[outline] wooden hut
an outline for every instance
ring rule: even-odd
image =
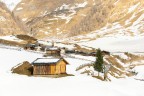
[[[35,48],[35,44],[26,44],[24,47],[25,50],[34,50]]]
[[[61,58],[60,59],[56,58],[40,58],[36,59],[32,64],[33,64],[33,75],[52,75],[61,74],[65,74],[66,72],[66,66],[68,63],[65,59]]]
[[[44,51],[46,51],[46,55],[51,56],[60,56],[61,52],[60,54],[61,51],[60,48],[54,47],[50,47],[52,48],[48,48]]]
[[[106,51],[102,51],[102,55],[110,55],[110,52]]]

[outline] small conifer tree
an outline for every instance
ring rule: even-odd
[[[99,77],[99,72],[103,72],[103,59],[102,52],[99,48],[96,53],[96,60],[93,65],[95,71],[98,71],[98,75]]]

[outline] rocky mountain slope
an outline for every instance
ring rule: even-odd
[[[63,37],[79,35],[86,34],[91,32],[95,32],[98,35],[105,36],[110,35],[114,35],[116,34],[133,36],[138,35],[143,35],[143,25],[144,1],[142,0],[54,0],[56,1],[49,0],[45,0],[41,1],[37,0],[22,0],[16,7],[13,12],[15,17],[16,18],[22,21],[25,26],[25,27],[29,33],[36,37],[42,38],[47,37],[55,36],[56,38]]]
[[[24,34],[24,30],[23,32],[21,29],[16,22],[12,14],[9,10],[4,3],[0,2],[0,34],[1,36],[15,34]]]

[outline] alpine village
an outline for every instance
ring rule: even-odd
[[[144,96],[144,0],[0,0],[0,96],[71,96]]]
[[[34,41],[32,40],[33,43],[28,43],[24,44],[22,48],[19,50],[23,50],[22,49],[27,51],[39,53],[42,53],[43,57],[44,58],[35,58],[35,60],[34,61],[30,63],[26,61],[25,61],[21,64],[19,64],[13,67],[12,70],[13,73],[21,74],[22,75],[35,76],[39,77],[38,76],[54,78],[69,76],[75,76],[72,74],[67,74],[67,65],[69,65],[69,62],[64,58],[69,57],[76,58],[68,54],[77,54],[85,56],[91,56],[96,57],[96,53],[98,52],[97,56],[101,56],[97,58],[102,60],[101,62],[104,62],[103,61],[103,56],[108,55],[110,55],[111,54],[107,51],[102,51],[99,49],[96,51],[96,49],[92,49],[95,51],[91,52],[85,52],[82,50],[70,49],[64,48],[66,47],[61,47],[55,46],[55,42],[53,41],[45,41],[47,42],[40,40],[42,41]],[[91,63],[95,69],[101,71],[99,72],[104,72],[104,70],[103,63],[99,63],[101,64],[99,65],[97,65],[95,64],[100,62],[92,62],[94,63]],[[25,35],[21,35],[21,36],[29,38],[34,38]],[[105,74],[102,80],[106,80],[106,76]],[[16,46],[20,46],[19,44]],[[76,44],[75,46],[77,46]],[[98,66],[100,67],[97,67]]]

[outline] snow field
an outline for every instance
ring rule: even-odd
[[[28,61],[31,62],[37,58],[42,57],[42,55],[40,54],[32,53],[24,51],[25,50],[19,51],[15,50],[3,49],[0,48],[0,56],[1,60],[0,65],[1,65],[0,70],[0,87],[1,93],[0,91],[0,96],[20,96],[18,95],[25,96],[33,95],[36,96],[85,96],[97,96],[95,95],[102,96],[106,96],[104,95],[111,96],[143,96],[144,92],[143,93],[144,86],[144,82],[139,81],[132,78],[121,79],[117,79],[113,78],[112,82],[105,82],[101,81],[89,76],[80,74],[74,70],[81,64],[89,63],[89,61],[85,61],[71,58],[64,58],[71,64],[67,66],[67,73],[76,75],[72,76],[60,78],[56,78],[36,77],[30,77],[21,75],[13,74],[10,72],[11,68],[24,61]]]

